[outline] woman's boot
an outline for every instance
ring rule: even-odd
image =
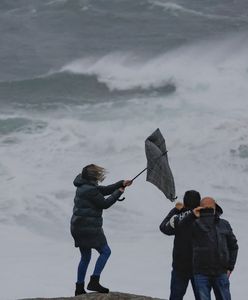
[[[76,285],[75,296],[83,294],[86,294],[86,292],[84,288],[84,283],[76,283]]]
[[[109,293],[109,289],[106,288],[100,285],[99,280],[100,280],[100,276],[98,276],[92,275],[90,279],[90,281],[87,287],[87,289],[91,291],[95,291],[101,293]]]

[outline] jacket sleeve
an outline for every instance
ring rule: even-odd
[[[175,235],[175,228],[173,226],[173,219],[178,215],[179,211],[178,209],[174,208],[168,213],[168,214],[162,222],[159,228],[161,232],[167,235]]]
[[[193,224],[197,218],[192,211],[190,212],[189,213],[184,215],[183,217],[179,218],[179,217],[175,219],[174,224],[175,222],[175,227],[178,229],[180,229],[186,226],[189,226]]]
[[[227,236],[227,244],[229,252],[229,269],[231,272],[234,268],[236,262],[238,251],[239,246],[238,248],[237,240],[235,236],[229,223],[228,224],[229,230],[229,234]]]
[[[101,194],[107,196],[105,195],[109,195],[113,193],[114,191],[119,189],[119,188],[123,187],[123,184],[124,180],[120,180],[122,181],[119,181],[113,184],[105,186],[97,186],[98,189]]]
[[[91,191],[91,200],[92,202],[97,208],[102,209],[106,209],[110,207],[118,200],[122,193],[122,192],[117,189],[107,198],[103,198],[105,197],[100,193],[98,189],[97,188]]]

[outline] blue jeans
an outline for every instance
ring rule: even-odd
[[[170,292],[170,296],[169,300],[182,300],[186,292],[188,285],[189,281],[191,281],[192,288],[194,293],[195,297],[196,300],[200,300],[200,298],[197,298],[196,292],[195,289],[194,278],[190,276],[184,276],[174,270],[172,270],[171,279]]]
[[[77,279],[77,283],[83,283],[85,280],[85,278],[88,266],[91,259],[91,257],[92,249],[90,249],[80,248],[81,258],[81,259],[78,266]],[[107,244],[102,247],[96,249],[99,253],[100,254],[96,262],[95,268],[93,274],[95,276],[100,276],[104,268],[107,261],[111,254],[111,250]]]
[[[230,287],[229,279],[225,273],[218,276],[208,276],[199,274],[195,275],[194,276],[196,289],[200,300],[211,300],[211,289],[213,289],[216,299],[217,300],[231,300],[231,296],[229,287]]]

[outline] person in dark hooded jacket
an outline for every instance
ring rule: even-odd
[[[218,206],[213,198],[209,197],[206,197],[201,200],[200,206],[196,208],[189,214],[180,220],[179,221],[178,226],[183,228],[188,227],[192,228],[193,261],[192,262],[195,286],[198,297],[201,300],[211,300],[211,290],[213,289],[216,299],[217,300],[231,300],[231,296],[229,286],[229,277],[234,268],[237,259],[238,247],[237,240],[228,221],[225,220],[220,217],[223,212],[220,206]]]
[[[83,168],[82,173],[77,176],[73,182],[77,189],[74,200],[73,214],[71,220],[71,233],[74,239],[75,247],[79,247],[81,255],[81,259],[78,268],[75,296],[86,293],[84,286],[85,278],[87,270],[91,257],[91,253],[92,249],[96,249],[99,253],[99,257],[97,260],[93,274],[87,287],[88,290],[95,291],[102,293],[108,293],[110,290],[102,286],[99,284],[100,276],[111,253],[102,227],[103,223],[102,212],[103,214],[103,209],[107,209],[119,200],[124,200],[119,198],[124,191],[125,187],[130,186],[133,182],[130,180],[121,180],[114,184],[106,186],[101,186],[97,184],[105,179],[105,169],[96,165],[92,164]],[[108,195],[111,195],[107,198],[104,198]]]
[[[160,227],[161,232],[165,234],[174,236],[173,258],[170,288],[170,300],[182,300],[186,292],[190,280],[195,295],[195,299],[198,300],[195,289],[192,268],[192,228],[189,226],[180,226],[180,229],[178,226],[179,221],[186,216],[191,213],[193,209],[199,206],[201,197],[199,192],[194,190],[190,190],[185,192],[183,200],[183,203],[178,202],[175,207],[169,213],[165,218],[161,224]]]

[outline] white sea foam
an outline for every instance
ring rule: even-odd
[[[176,13],[177,12],[183,12],[193,14],[193,15],[204,16],[204,14],[198,11],[186,8],[176,3],[172,2],[157,0],[151,0],[150,3],[156,6],[158,6],[164,8],[164,10],[171,11]]]
[[[48,5],[64,4],[69,1],[67,0],[53,0],[49,1],[45,4]]]
[[[197,10],[191,9],[188,8],[179,4],[173,2],[169,2],[166,0],[165,1],[161,0],[148,0],[148,2],[154,6],[162,7],[165,11],[168,11],[175,15],[177,15],[180,13],[191,14],[189,15],[195,16],[202,17],[210,19],[225,20],[225,19],[229,20],[233,19],[240,20],[246,20],[246,18],[241,18],[243,17],[238,18],[234,18],[230,16],[220,15],[205,13]]]
[[[64,0],[51,0],[47,2],[46,1],[45,5],[50,6],[56,6],[63,5],[75,2],[76,1]],[[78,0],[77,3],[78,7],[83,11],[87,11],[89,8],[89,0]]]

